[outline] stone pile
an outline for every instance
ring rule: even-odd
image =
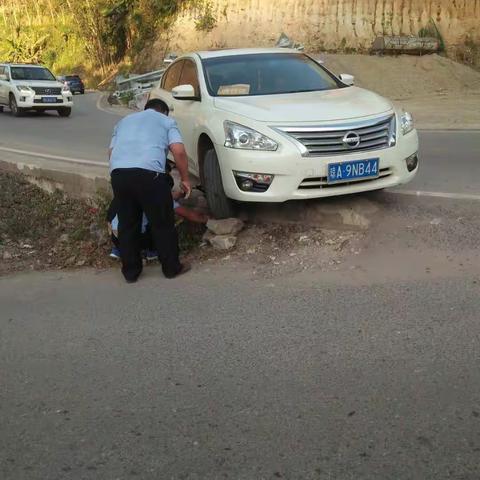
[[[244,222],[237,218],[231,218],[227,219],[219,220],[210,219],[207,223],[207,230],[204,235],[203,240],[211,245],[218,250],[228,250],[234,247],[237,241],[237,236],[244,227]]]

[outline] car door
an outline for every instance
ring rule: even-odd
[[[181,80],[187,80],[191,78],[191,64],[187,65],[187,72],[183,75],[184,66],[186,62],[192,62],[191,60],[182,58],[172,64],[166,71],[161,80],[159,88],[154,91],[152,97],[159,98],[166,102],[170,110],[170,116],[176,120],[186,148],[189,162],[189,169],[198,175],[198,168],[196,163],[196,159],[194,141],[194,133],[190,119],[188,107],[193,101],[176,100],[172,97],[172,89],[179,85],[184,84]],[[198,89],[198,79],[196,83]]]
[[[170,116],[175,118],[175,107],[173,104],[173,98],[171,92],[173,88],[179,85],[180,76],[182,71],[184,60],[182,59],[173,63],[166,71],[162,77],[159,88],[153,91],[151,97],[154,98],[159,98],[165,102],[170,109]]]
[[[6,104],[8,99],[7,88],[8,82],[4,79],[0,79],[0,104]],[[6,75],[6,67],[4,66],[0,66],[0,75]]]
[[[197,146],[199,126],[199,120],[201,117],[201,105],[200,90],[197,67],[193,59],[185,58],[178,85],[192,85],[196,95],[196,100],[179,100],[172,98],[172,102],[174,109],[175,118],[182,134],[189,161],[190,169],[198,175],[197,154]]]

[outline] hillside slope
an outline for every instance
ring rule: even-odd
[[[420,57],[409,56],[389,57],[382,57],[362,55],[322,54],[316,56],[324,61],[325,65],[336,74],[347,73],[355,75],[357,85],[370,89],[392,100],[397,104],[414,114],[418,127],[425,129],[480,129],[480,73],[468,67],[438,55],[431,55]]]
[[[314,56],[323,60],[326,66],[336,73],[349,73],[356,76],[357,84],[373,90],[394,100],[399,100],[443,94],[467,95],[480,93],[480,73],[468,67],[438,55],[428,55],[420,57],[403,55],[396,57],[385,57],[349,54],[320,54]]]

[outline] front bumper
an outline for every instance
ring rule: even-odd
[[[411,172],[408,171],[405,160],[419,151],[418,133],[414,130],[408,134],[400,137],[395,147],[342,155],[311,157],[303,157],[296,146],[283,143],[276,152],[268,152],[232,149],[217,145],[216,149],[221,169],[225,193],[230,199],[246,202],[283,202],[289,200],[311,199],[356,193],[392,187],[407,183],[413,179],[419,168]],[[352,182],[347,184],[326,184],[328,164],[344,161],[372,159],[379,158],[380,178]],[[253,173],[272,174],[274,178],[267,191],[261,193],[240,191],[234,176],[234,171]]]
[[[19,108],[28,109],[39,109],[46,110],[50,109],[53,110],[64,107],[65,108],[69,108],[73,107],[73,99],[71,95],[67,95],[47,96],[50,98],[56,101],[45,102],[44,99],[46,96],[32,95],[23,95],[21,92],[17,98],[17,104]]]

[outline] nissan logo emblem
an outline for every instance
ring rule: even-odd
[[[353,131],[348,131],[345,135],[342,140],[343,144],[348,147],[351,148],[355,148],[359,146],[361,139],[359,134]]]

